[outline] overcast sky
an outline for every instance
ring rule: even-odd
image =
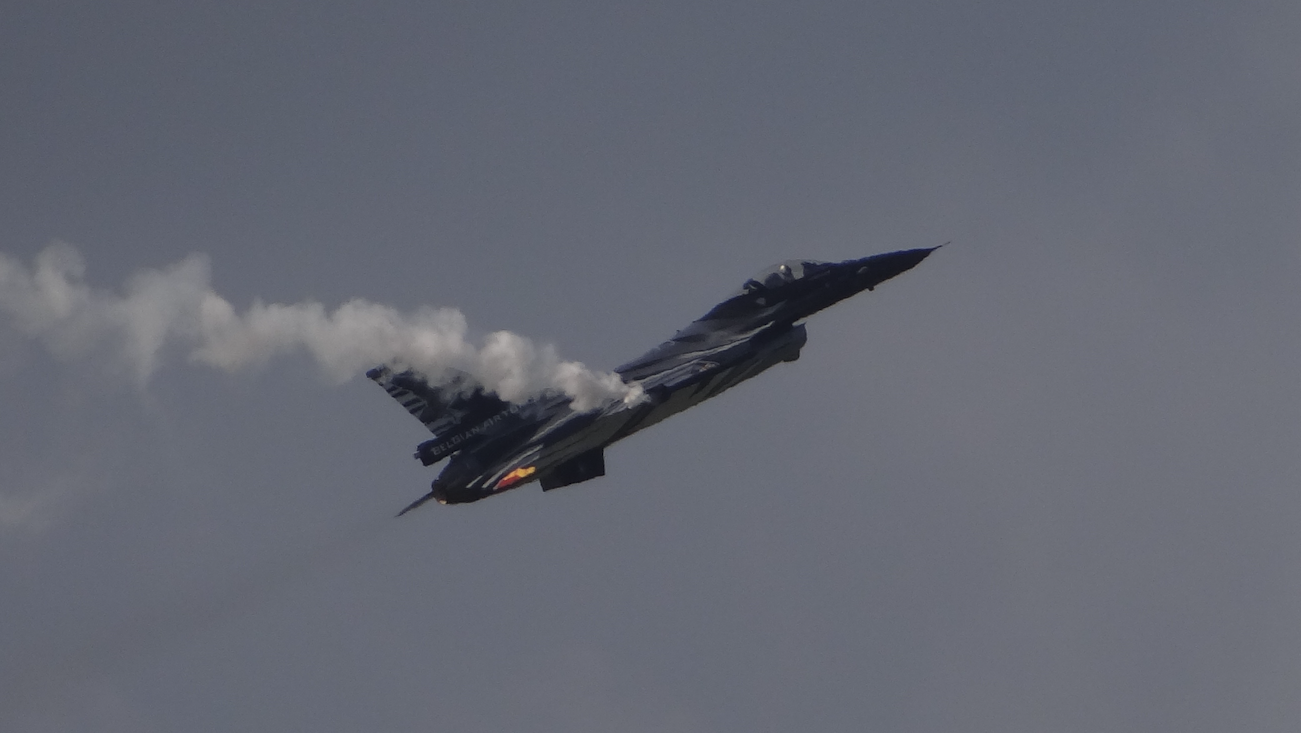
[[[366,300],[399,308],[459,307],[475,335],[508,328],[602,370],[632,358],[703,313],[754,272],[785,258],[841,259],[953,241],[913,271],[810,320],[804,356],[608,450],[606,478],[543,495],[535,484],[470,506],[429,506],[393,520],[436,474],[410,458],[426,431],[365,378],[338,384],[301,355],[233,375],[191,362],[177,345],[143,387],[102,343],[72,358],[0,320],[0,727],[7,731],[990,731],[1297,731],[1301,726],[1301,5],[1294,2],[696,2],[655,3],[10,3],[0,33],[0,254],[26,268],[55,240],[81,251],[89,285],[119,295],[135,273],[206,255],[213,289],[232,303]]]

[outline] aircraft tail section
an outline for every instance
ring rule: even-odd
[[[458,450],[470,440],[504,418],[511,411],[511,405],[476,383],[466,374],[458,373],[444,384],[433,385],[425,374],[409,369],[396,373],[389,366],[379,366],[367,372],[367,377],[374,381],[432,432],[435,438],[420,445],[415,456],[426,465],[430,465]]]

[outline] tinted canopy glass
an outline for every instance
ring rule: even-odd
[[[801,279],[823,267],[826,263],[810,260],[788,260],[764,270],[747,281],[733,296],[753,293],[761,291],[774,289],[791,282]]]

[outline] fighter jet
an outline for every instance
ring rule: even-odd
[[[911,269],[938,247],[894,252],[836,263],[792,259],[755,275],[730,296],[662,344],[614,370],[625,383],[639,387],[644,398],[634,401],[617,401],[589,410],[573,410],[570,396],[550,392],[521,404],[506,402],[462,374],[435,384],[419,372],[382,365],[366,373],[435,435],[418,446],[414,456],[426,466],[451,458],[427,494],[402,510],[398,517],[432,499],[444,504],[470,503],[538,480],[543,492],[583,482],[605,475],[604,449],[612,444],[662,420],[717,395],[779,363],[797,360],[807,337],[802,319]]]

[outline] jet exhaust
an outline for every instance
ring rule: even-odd
[[[32,267],[0,253],[0,309],[14,329],[43,344],[54,356],[66,360],[86,359],[107,352],[143,386],[169,355],[181,351],[189,361],[235,373],[262,365],[277,356],[307,353],[326,377],[341,383],[381,362],[414,368],[436,380],[462,372],[509,402],[521,402],[551,389],[572,396],[575,409],[587,409],[615,400],[636,401],[640,393],[613,373],[592,371],[579,362],[562,360],[554,348],[507,331],[490,332],[478,345],[470,340],[465,315],[453,308],[421,308],[409,313],[356,297],[331,310],[315,300],[286,304],[255,301],[242,313],[210,287],[210,259],[197,253],[169,266],[136,272],[119,292],[94,288],[85,282],[85,260],[73,246],[56,242],[37,254]]]

